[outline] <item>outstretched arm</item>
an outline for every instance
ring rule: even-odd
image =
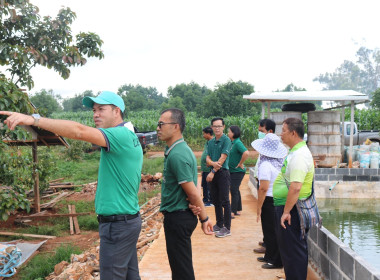
[[[104,147],[106,146],[106,142],[104,137],[102,133],[98,129],[83,125],[77,122],[66,120],[60,120],[45,118],[41,117],[39,121],[38,126],[43,129],[54,133],[58,135],[72,139],[85,141]],[[8,116],[4,123],[8,126],[10,130],[14,130],[17,125],[34,125],[34,118],[31,116],[15,112],[4,111],[0,111],[0,115],[4,115]]]

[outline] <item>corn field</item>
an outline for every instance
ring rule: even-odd
[[[241,139],[246,146],[250,148],[250,143],[257,138],[257,133],[258,123],[260,119],[260,116],[249,116],[245,117],[239,116],[230,116],[224,117],[226,127],[225,134],[229,126],[236,125],[240,127],[241,131]],[[186,126],[184,132],[184,139],[190,144],[201,144],[205,142],[202,136],[202,129],[205,127],[210,126],[210,122],[212,118],[205,118],[199,117],[193,112],[186,113]],[[159,117],[159,111],[142,111],[138,112],[129,112],[125,119],[132,122],[135,127],[140,131],[149,131],[156,130]],[[52,118],[76,121],[85,125],[94,127],[94,124],[92,116],[92,111],[87,111],[85,112],[70,112],[56,113],[52,115]]]
[[[225,133],[227,133],[228,126],[235,125],[240,126],[241,132],[241,141],[248,147],[250,147],[250,143],[257,138],[258,127],[258,123],[260,119],[261,115],[256,115],[252,116],[230,116],[224,117],[225,125],[226,126]],[[194,112],[186,113],[186,127],[184,133],[184,139],[190,144],[201,145],[205,142],[202,136],[202,129],[207,126],[210,126],[210,122],[212,118],[208,118],[198,117]],[[132,122],[135,127],[140,131],[149,131],[156,130],[159,117],[159,111],[140,111],[138,112],[128,112],[128,113],[125,119]],[[379,110],[369,109],[355,110],[355,120],[360,130],[369,129],[380,129],[380,114]],[[66,112],[53,114],[52,118],[72,120],[90,126],[95,126],[92,117],[92,111],[87,111],[85,112]],[[350,118],[349,112],[346,112],[346,121]],[[306,124],[306,114],[303,114],[303,119]]]

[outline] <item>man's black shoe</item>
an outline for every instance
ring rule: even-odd
[[[262,268],[267,269],[275,269],[284,267],[282,265],[278,265],[276,266],[270,263],[265,263],[267,264],[263,264],[262,267]]]

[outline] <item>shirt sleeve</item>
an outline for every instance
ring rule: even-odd
[[[237,151],[238,149],[239,153],[243,154],[246,150],[247,152],[247,149],[242,142],[238,142],[237,145],[238,143],[237,147]]]
[[[270,181],[271,177],[271,167],[269,162],[262,162],[259,167],[258,170],[258,180],[265,180]]]
[[[177,156],[171,158],[170,165],[170,167],[178,183],[179,184],[180,184],[193,181],[193,167],[191,163],[183,157],[181,155],[177,155]]]
[[[103,148],[108,152],[117,152],[121,150],[125,150],[127,147],[131,146],[135,146],[139,143],[137,143],[138,139],[135,134],[125,127],[112,127],[110,128],[101,128],[99,129],[102,133],[106,141],[107,146]]]
[[[231,142],[228,138],[226,141],[224,141],[222,149],[221,154],[225,154],[229,155],[231,148]]]

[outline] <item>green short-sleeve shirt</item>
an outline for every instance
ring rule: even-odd
[[[239,167],[237,169],[236,167],[239,163],[242,157],[242,155],[247,149],[241,141],[240,138],[236,138],[238,139],[234,139],[232,142],[231,148],[229,156],[229,169],[231,173],[242,172],[246,172],[246,168],[243,169]]]
[[[143,160],[143,152],[138,138],[135,133],[123,126],[111,127],[113,128],[99,129],[105,137],[107,143],[107,147],[101,149],[101,154],[98,175],[98,182],[95,200],[95,210],[97,214],[106,216],[111,215],[134,214],[139,211],[138,198],[137,194],[139,189],[141,178],[141,172]]]
[[[209,172],[211,171],[211,167],[209,165],[208,167],[206,161],[207,155],[207,151],[208,141],[207,141],[204,146],[204,148],[201,158],[201,171],[204,172]]]
[[[180,184],[193,181],[196,188],[197,184],[197,162],[194,154],[185,141],[181,138],[165,149],[164,169],[163,174],[161,196],[161,203],[160,212],[164,211],[171,212],[179,210],[188,209],[189,202],[187,199],[187,195]]]
[[[228,156],[230,152],[231,146],[231,142],[229,138],[224,134],[218,139],[217,141],[215,137],[211,139],[208,143],[208,156],[210,156],[211,160],[214,161],[218,161],[222,154],[226,154]],[[227,158],[223,164],[222,168],[229,169],[228,164],[229,160],[229,156]]]
[[[294,146],[290,151],[286,158],[279,174],[275,180],[273,186],[273,191],[274,205],[276,206],[285,205],[288,193],[287,181],[290,186],[290,182],[301,182],[302,186],[299,194],[299,198],[301,199],[309,197],[311,193],[313,179],[314,177],[314,162],[310,151],[304,141],[302,141]]]

